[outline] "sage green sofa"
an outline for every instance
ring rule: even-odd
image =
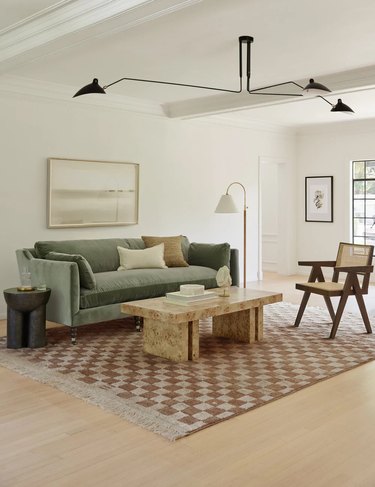
[[[187,238],[182,238],[182,249],[185,259],[190,265],[186,267],[172,267],[164,269],[135,269],[124,271],[117,271],[119,264],[118,246],[130,249],[145,249],[142,238],[116,238],[106,239],[51,241],[37,242],[33,248],[18,249],[16,252],[19,269],[27,268],[31,273],[33,286],[43,282],[52,290],[51,297],[47,305],[47,320],[72,327],[72,339],[74,343],[77,328],[81,325],[118,319],[123,317],[119,306],[124,302],[161,296],[179,289],[180,285],[190,283],[203,284],[206,289],[217,287],[216,276],[219,267],[226,264],[230,268],[233,285],[239,285],[238,249],[230,249],[229,244],[190,244]],[[83,276],[81,267],[75,262],[52,260],[46,258],[50,252],[82,256],[91,268],[95,285],[88,289],[82,286]]]

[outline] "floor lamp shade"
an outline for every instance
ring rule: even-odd
[[[238,213],[239,211],[231,195],[229,194],[226,194],[222,195],[216,208],[215,213]]]

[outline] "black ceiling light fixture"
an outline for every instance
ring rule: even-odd
[[[275,84],[254,89],[250,89],[251,63],[251,48],[254,38],[250,36],[239,36],[239,89],[235,90],[208,86],[155,80],[127,77],[123,77],[102,87],[100,86],[97,78],[93,78],[93,82],[80,89],[73,97],[84,95],[92,93],[106,94],[105,90],[110,87],[122,81],[132,81],[185,87],[230,93],[240,93],[244,91],[252,95],[290,96],[298,97],[303,96],[317,96],[332,106],[331,112],[335,112],[354,113],[352,109],[345,105],[340,98],[335,106],[323,96],[331,92],[329,88],[315,81],[311,78],[308,84],[304,87],[293,81],[289,81]],[[301,89],[301,93],[287,93],[267,91],[274,88],[288,85],[293,85]],[[243,45],[246,44],[246,91],[243,87]]]
[[[99,85],[98,80],[97,78],[94,78],[92,83],[89,84],[80,89],[74,96],[75,97],[87,94],[93,93],[106,94],[103,88]]]
[[[354,113],[354,111],[347,105],[343,103],[341,99],[338,99],[338,101],[336,105],[332,105],[331,113],[332,112],[345,112],[349,114]]]

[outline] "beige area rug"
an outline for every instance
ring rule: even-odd
[[[176,363],[146,354],[142,351],[142,334],[135,331],[133,320],[129,319],[81,327],[78,334],[78,345],[70,345],[69,329],[65,327],[48,330],[48,344],[45,348],[12,350],[6,348],[6,338],[0,338],[0,364],[33,379],[50,385],[100,407],[172,440],[185,436],[263,405],[308,386],[375,359],[375,335],[367,335],[359,316],[345,315],[334,340],[327,340],[330,329],[328,313],[318,308],[308,308],[299,329],[292,326],[298,307],[287,303],[279,303],[265,307],[265,340],[251,346],[212,336],[210,321],[201,322],[200,339],[200,359],[194,362]]]

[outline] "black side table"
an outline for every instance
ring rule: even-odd
[[[7,306],[7,348],[20,348],[24,347],[37,348],[42,347],[46,345],[46,303],[48,302],[52,289],[27,291],[18,291],[16,287],[4,290],[4,295]]]

